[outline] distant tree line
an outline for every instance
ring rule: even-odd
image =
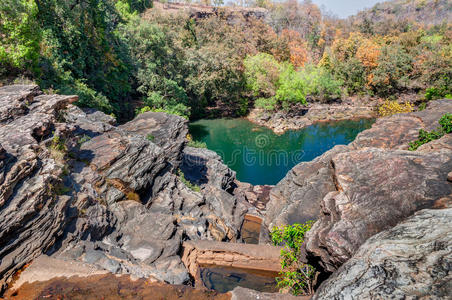
[[[322,11],[310,1],[299,2],[292,0],[281,2],[259,1],[246,3],[247,6],[258,6],[267,8],[267,18],[260,20],[238,14],[231,19],[226,9],[205,19],[193,19],[186,12],[172,13],[152,8],[151,0],[5,0],[0,2],[0,82],[11,82],[20,77],[32,80],[49,92],[80,95],[79,105],[96,108],[126,120],[139,112],[158,110],[194,118],[221,114],[242,115],[255,106],[268,110],[290,109],[295,104],[305,104],[309,101],[325,102],[351,96],[369,96],[375,98],[396,98],[398,94],[411,94],[422,101],[451,95],[452,30],[444,13],[445,22],[423,23],[420,14],[423,9],[447,9],[447,1],[428,1],[423,7],[420,3],[410,19],[410,9],[398,8],[396,0],[393,14],[375,8],[344,21]],[[401,9],[406,17],[402,19],[393,17]]]

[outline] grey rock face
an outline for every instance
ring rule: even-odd
[[[234,189],[234,182],[236,173],[227,167],[222,161],[221,157],[213,151],[206,149],[189,147],[185,147],[183,154],[183,162],[181,166],[181,169],[184,173],[187,179],[199,185],[203,185],[207,183],[210,185],[215,186],[223,190],[229,191]]]
[[[270,192],[270,200],[267,206],[267,211],[264,219],[265,223],[270,229],[274,226],[279,226],[284,224],[303,223],[310,220],[316,220],[320,212],[320,201],[330,192],[336,190],[333,178],[333,169],[331,163],[331,157],[338,153],[347,151],[347,146],[336,146],[336,147],[310,162],[304,162],[299,164],[289,171],[285,178],[274,187]]]
[[[123,125],[119,126],[119,128],[124,130],[130,134],[136,134],[145,137],[162,148],[174,168],[178,168],[181,162],[182,158],[183,149],[185,145],[188,132],[188,120],[179,116],[166,114],[161,112],[148,112],[139,115],[133,120]]]
[[[207,153],[209,174],[202,186],[201,192],[194,192],[179,179],[177,169],[181,165],[188,127],[185,119],[160,113],[146,113],[119,127],[111,126],[115,123],[102,113],[70,107],[67,111],[66,119],[77,138],[89,136],[80,146],[74,145],[75,158],[69,162],[73,171],[67,180],[78,192],[77,208],[84,214],[74,220],[73,230],[67,233],[62,247],[53,255],[63,259],[90,260],[90,263],[118,274],[131,274],[138,277],[152,277],[176,284],[181,284],[189,280],[188,274],[180,259],[179,250],[183,239],[210,239],[229,240],[237,237],[246,209],[235,197],[223,190],[230,187],[229,182],[234,180],[234,173],[222,163],[220,157],[213,153]],[[187,166],[185,172],[196,175],[198,169]],[[225,179],[218,181],[213,172],[220,172]]]
[[[399,224],[368,239],[351,258],[320,286],[313,299],[450,299],[450,293],[452,289],[452,276],[451,272],[452,256],[452,208],[437,210],[423,210]]]
[[[335,155],[332,159],[334,167],[334,176],[337,190],[326,195],[321,202],[321,213],[320,217],[306,237],[306,248],[311,258],[318,261],[324,271],[333,272],[353,255],[358,248],[371,236],[381,231],[392,227],[415,212],[421,209],[435,206],[437,200],[452,194],[452,185],[446,180],[448,172],[452,169],[452,152],[423,154],[415,152],[401,151],[386,151],[381,149],[369,148]]]
[[[211,153],[198,154],[208,159],[207,167],[208,175],[202,184],[200,192],[193,191],[180,180],[177,171],[182,162],[188,128],[186,119],[161,113],[147,113],[126,124],[116,127],[114,118],[92,109],[81,109],[70,104],[78,98],[74,96],[43,95],[36,86],[9,86],[0,89],[0,279],[2,289],[13,273],[42,253],[64,260],[84,262],[116,274],[129,274],[139,277],[152,277],[174,284],[182,284],[189,280],[188,273],[181,261],[180,250],[182,240],[193,239],[231,240],[236,238],[247,208],[243,203],[226,190],[231,189],[235,174],[222,163],[219,157]],[[54,136],[58,136],[60,152],[53,150]],[[195,175],[198,169],[189,167],[185,170]]]
[[[52,130],[57,130],[58,114],[70,103],[76,100],[76,96],[40,95],[39,89],[35,86],[27,86],[17,85],[0,88],[0,291],[4,288],[14,272],[39,255],[53,246],[57,238],[62,234],[66,219],[66,209],[70,201],[70,197],[57,195],[57,187],[62,183],[61,178],[63,166],[53,158],[52,154],[46,146],[45,141]]]

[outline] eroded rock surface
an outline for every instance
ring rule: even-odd
[[[197,286],[204,286],[201,277],[200,268],[207,266],[215,266],[230,267],[244,270],[273,272],[276,274],[280,269],[280,255],[281,247],[265,245],[240,244],[236,243],[226,243],[210,241],[188,241],[183,243],[183,253],[182,260],[185,265],[194,279]]]
[[[339,154],[333,157],[334,175],[337,190],[326,195],[321,201],[321,216],[306,237],[306,247],[311,255],[315,255],[324,270],[332,272],[350,258],[360,246],[371,236],[381,231],[392,227],[418,210],[429,207],[434,207],[436,201],[452,193],[452,186],[447,180],[447,174],[452,168],[452,152],[441,152],[425,154],[405,151],[387,151],[375,148],[370,148]]]
[[[41,95],[37,86],[17,86],[0,87],[0,239],[0,291],[4,288],[14,272],[20,269],[28,262],[51,247],[62,233],[66,220],[66,209],[70,201],[70,197],[59,195],[58,188],[62,183],[63,166],[52,154],[47,146],[49,134],[53,131],[59,131],[58,119],[60,112],[68,105],[78,98],[74,96]]]
[[[423,210],[392,228],[382,232],[368,239],[359,249],[350,260],[343,265],[325,282],[321,285],[313,299],[423,299],[449,299],[452,288],[452,276],[450,268],[452,261],[452,233],[450,229],[452,224],[452,208],[437,210]]]
[[[69,177],[68,182],[79,190],[77,208],[85,214],[73,220],[73,231],[67,232],[63,245],[53,256],[63,259],[74,259],[90,263],[118,274],[131,274],[137,277],[147,278],[151,276],[169,283],[178,284],[186,283],[190,279],[186,270],[180,259],[180,247],[183,239],[233,240],[237,237],[247,207],[225,190],[229,187],[216,181],[217,177],[208,177],[201,186],[199,191],[194,191],[180,179],[179,167],[184,159],[183,150],[186,142],[187,128],[187,121],[180,117],[151,112],[140,115],[137,119],[118,127],[99,126],[104,117],[95,122],[97,128],[101,130],[74,150],[76,158],[70,162],[75,171]],[[71,108],[68,112],[68,119],[73,120],[72,126],[79,128],[87,125],[84,119],[89,118],[89,113],[84,117],[80,111]],[[212,165],[218,166],[222,165],[217,156],[211,158]],[[223,171],[234,179],[233,172],[223,165]],[[92,126],[84,130],[93,131]]]
[[[69,104],[77,100],[76,96],[43,95],[36,86],[11,86],[0,88],[1,120],[0,129],[0,273],[2,288],[15,272],[40,254],[45,253],[60,261],[85,263],[115,274],[128,274],[141,278],[153,278],[175,284],[187,283],[190,279],[180,255],[182,241],[202,239],[230,241],[238,238],[240,228],[249,205],[242,199],[232,195],[235,174],[223,164],[218,156],[195,149],[188,149],[191,155],[208,158],[207,168],[209,172],[200,185],[199,191],[194,190],[181,179],[179,169],[184,159],[184,151],[188,129],[186,120],[180,117],[150,112],[141,115],[131,122],[118,126],[112,117],[91,109],[82,109]]]

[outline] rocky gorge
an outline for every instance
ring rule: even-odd
[[[243,249],[245,255],[233,250],[226,254],[222,247],[243,241],[241,230],[246,214],[263,218],[259,242],[263,245],[269,241],[268,232],[273,226],[317,220],[306,236],[303,259],[317,268],[321,274],[321,283],[313,297],[317,299],[422,298],[447,299],[451,292],[452,238],[450,231],[452,206],[452,135],[446,135],[413,151],[407,151],[408,143],[416,139],[419,129],[433,130],[442,115],[452,111],[452,100],[433,101],[422,111],[378,119],[371,129],[364,131],[349,145],[336,147],[310,162],[303,162],[296,166],[274,187],[256,187],[236,181],[235,173],[224,164],[219,156],[210,150],[187,147],[188,120],[163,113],[145,113],[122,125],[117,125],[115,119],[100,112],[75,106],[76,96],[47,95],[31,84],[0,87],[0,282],[2,291],[18,289],[21,275],[36,269],[33,265],[81,266],[61,275],[65,277],[113,274],[174,285],[195,285],[197,266],[193,264],[200,257],[212,264],[216,259],[246,266],[246,262],[259,259]],[[266,294],[238,288],[221,298],[246,299],[289,297],[281,294]],[[57,271],[54,276],[41,276],[47,280],[59,276]],[[264,258],[274,263],[274,255]]]

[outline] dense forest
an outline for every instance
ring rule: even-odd
[[[192,118],[221,114],[244,115],[254,106],[270,110],[289,110],[293,105],[316,101],[327,102],[348,97],[397,100],[407,96],[412,102],[447,97],[451,95],[452,57],[451,3],[446,0],[431,1],[411,0],[387,2],[343,20],[324,12],[311,2],[290,0],[279,2],[258,1],[246,5],[261,7],[262,16],[255,16],[222,6],[215,8],[212,13],[199,17],[186,10],[176,12],[164,10],[164,5],[146,0],[3,0],[0,4],[0,83],[34,81],[48,92],[79,95],[78,105],[96,108],[122,119],[129,119],[136,113],[147,111],[164,111]]]

